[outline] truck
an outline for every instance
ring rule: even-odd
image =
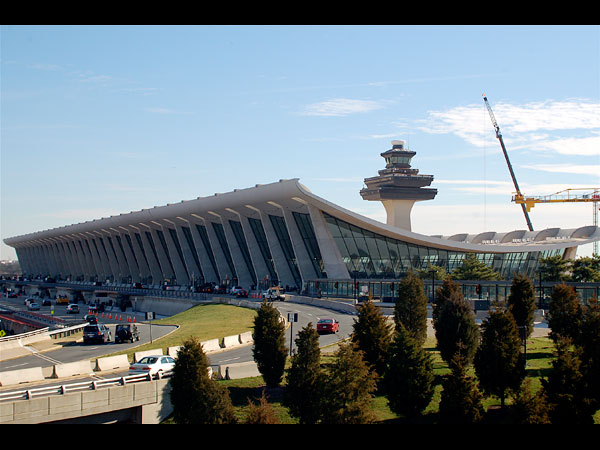
[[[264,292],[263,291],[262,297],[267,300],[270,301],[284,301],[285,299],[284,295],[280,291],[279,287],[275,286],[268,289]]]

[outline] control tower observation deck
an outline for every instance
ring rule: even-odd
[[[420,175],[417,169],[412,169],[410,163],[416,152],[406,149],[405,141],[399,140],[393,140],[392,149],[380,154],[386,160],[386,168],[378,171],[379,176],[364,179],[366,188],[361,189],[360,194],[364,200],[375,201],[382,201],[387,213],[387,224],[411,231],[411,223],[410,214],[415,201],[431,200],[437,195],[437,189],[427,187],[433,182],[433,175]]]

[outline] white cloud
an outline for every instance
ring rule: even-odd
[[[586,165],[564,164],[535,164],[533,165],[524,165],[520,167],[526,168],[549,172],[558,173],[567,173],[585,175],[593,175],[600,176],[600,165]]]
[[[383,104],[380,102],[368,100],[362,100],[338,98],[308,105],[301,113],[302,115],[315,116],[346,116],[350,114],[369,112],[383,108]]]
[[[533,102],[522,105],[514,105],[507,103],[500,103],[491,105],[505,142],[510,143],[511,149],[524,148],[537,151],[553,151],[560,154],[590,156],[600,154],[600,139],[597,134],[600,127],[600,103],[582,99],[571,99],[562,101],[549,100],[542,102]],[[460,106],[442,111],[429,111],[429,118],[417,122],[420,130],[433,134],[453,134],[463,139],[470,144],[479,147],[489,146],[490,139],[495,137],[489,114],[483,102],[479,105]],[[577,132],[581,136],[573,137],[556,136],[556,132]]]

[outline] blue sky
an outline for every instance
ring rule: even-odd
[[[359,194],[363,181],[385,166],[379,154],[391,148],[390,140],[403,139],[417,153],[411,164],[423,174],[434,174],[435,200],[417,203],[412,212],[412,231],[427,234],[502,232],[527,228],[520,207],[510,201],[514,188],[481,94],[486,94],[495,114],[522,192],[528,195],[547,195],[569,188],[600,188],[600,27],[593,26],[1,26],[1,239],[18,235],[289,178],[297,178],[315,194],[358,213],[385,222],[385,212],[381,203],[363,201]],[[590,203],[537,205],[530,214],[534,229],[553,227],[569,228],[592,224],[593,210]],[[14,250],[2,243],[0,259],[14,259]],[[590,245],[581,248],[579,255],[592,254]]]

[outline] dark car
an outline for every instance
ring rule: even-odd
[[[90,324],[97,324],[97,318],[95,315],[91,314],[88,314],[84,316],[84,320],[85,320]]]
[[[130,324],[120,324],[116,326],[115,335],[115,343],[119,343],[125,341],[129,341],[132,343],[140,339],[138,330],[136,325]]]
[[[90,324],[84,327],[83,332],[83,343],[86,344],[93,342],[105,343],[111,341],[111,335],[110,331],[106,325],[99,323],[95,324]]]
[[[42,302],[42,306],[51,306],[51,300],[46,298]]]
[[[236,297],[241,298],[248,298],[248,292],[244,289],[239,289],[235,294]]]
[[[339,332],[339,322],[332,318],[325,318],[317,321],[317,331],[319,334],[324,333],[334,333]]]

